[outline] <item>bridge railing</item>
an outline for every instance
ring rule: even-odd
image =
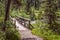
[[[16,20],[20,22],[19,23],[23,25],[25,27],[30,29],[31,31],[34,27],[31,25],[30,20],[30,19],[25,18],[21,17],[17,17]]]

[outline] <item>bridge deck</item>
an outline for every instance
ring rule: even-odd
[[[16,20],[16,28],[19,30],[26,30],[28,29],[23,26],[24,25],[19,24],[18,20],[17,22]]]

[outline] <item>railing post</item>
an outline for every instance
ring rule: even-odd
[[[29,22],[29,30],[30,28],[30,20]]]
[[[21,23],[22,25],[22,21],[21,19]]]
[[[25,20],[24,22],[24,26],[26,26]]]
[[[15,29],[16,27],[16,19],[15,21]]]

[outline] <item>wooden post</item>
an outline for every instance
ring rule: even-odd
[[[22,21],[21,19],[21,23],[22,25]]]
[[[24,26],[26,26],[25,20],[24,22]]]
[[[30,28],[30,20],[29,22],[29,30]]]
[[[16,29],[16,20],[14,20],[15,24],[14,23]]]

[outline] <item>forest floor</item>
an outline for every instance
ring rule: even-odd
[[[16,23],[16,27],[19,32],[21,35],[21,40],[43,40],[43,39],[36,36],[31,33],[31,30],[30,30],[26,28],[22,25],[16,20],[14,20]]]

